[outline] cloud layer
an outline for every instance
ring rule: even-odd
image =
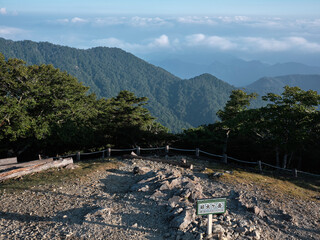
[[[256,54],[270,54],[268,55],[279,54],[287,55],[292,53],[316,55],[320,53],[320,18],[287,18],[279,17],[233,16],[131,16],[68,16],[60,18],[55,16],[37,16],[30,18],[8,13],[7,8],[0,8],[1,23],[0,28],[0,37],[10,38],[14,40],[30,39],[36,41],[46,41],[81,48],[89,48],[98,46],[117,47],[136,54],[162,52],[172,53],[203,50],[209,52],[225,52],[231,54],[240,53],[241,56]]]

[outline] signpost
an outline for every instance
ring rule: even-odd
[[[226,198],[216,198],[212,199],[206,199],[198,200],[196,209],[197,215],[208,215],[208,220],[207,235],[208,237],[211,236],[212,232],[212,215],[215,214],[222,214],[226,212]]]

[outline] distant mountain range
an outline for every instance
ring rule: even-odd
[[[179,77],[187,79],[204,73],[208,73],[213,75],[220,79],[222,79],[232,85],[239,87],[248,85],[261,78],[262,77],[272,77],[285,75],[302,74],[320,74],[320,67],[315,67],[293,62],[274,64],[274,65],[263,63],[259,61],[246,61],[236,58],[227,58],[219,60],[215,60],[206,64],[202,63],[195,63],[179,60],[181,59],[167,59],[160,61],[151,61],[152,63],[165,69],[175,75]]]
[[[320,75],[285,75],[287,76],[269,77],[264,77],[245,87],[245,89],[246,89],[251,92],[255,92],[262,96],[268,93],[273,92],[271,93],[281,94],[283,90],[283,87],[287,85],[293,87],[293,86],[297,86],[306,91],[311,89],[312,90],[317,91],[320,95]]]
[[[153,116],[157,117],[159,122],[173,131],[178,132],[185,128],[194,127],[204,124],[212,123],[218,120],[216,112],[224,107],[231,92],[235,87],[209,74],[203,74],[187,80],[182,79],[159,67],[157,67],[118,48],[99,47],[86,50],[82,50],[43,42],[38,43],[30,41],[13,41],[0,38],[0,52],[7,58],[17,58],[25,60],[29,64],[50,64],[76,77],[87,86],[99,97],[109,98],[115,96],[122,90],[128,90],[133,92],[138,96],[145,96],[149,98],[148,108]],[[263,78],[249,85],[242,84],[247,91],[253,91],[263,94],[270,92],[281,93],[284,85],[297,85],[305,89],[320,90],[320,75],[292,75],[288,76],[269,78]],[[238,69],[244,72],[245,67],[240,67],[242,63],[247,66],[247,72],[254,71],[265,65],[258,62],[245,63],[239,60]],[[241,76],[236,66],[233,74],[230,64],[229,74]],[[272,69],[281,68],[274,65]]]

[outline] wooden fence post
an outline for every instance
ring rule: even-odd
[[[260,173],[262,173],[262,165],[260,160],[259,159],[258,164]]]
[[[298,176],[298,174],[297,169],[293,169],[293,175],[296,179]]]
[[[140,153],[140,147],[138,146],[136,150],[136,153],[139,157]]]
[[[226,153],[224,153],[222,157],[223,162],[226,164],[227,164],[227,159],[228,157]]]
[[[169,145],[166,145],[165,150],[165,158],[167,159],[168,158],[169,150]]]
[[[105,157],[105,150],[103,150],[102,153],[102,159],[106,158]]]
[[[199,148],[196,148],[196,157],[199,157],[200,151],[199,153]]]
[[[108,148],[107,151],[107,156],[110,157],[111,157],[111,148]]]
[[[79,161],[80,161],[80,152],[77,152],[76,156],[76,160]]]

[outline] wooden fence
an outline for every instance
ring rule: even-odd
[[[231,157],[226,154],[222,155],[219,155],[203,151],[198,148],[194,149],[185,149],[175,148],[168,146],[163,147],[153,148],[142,148],[138,147],[129,149],[114,149],[110,148],[103,150],[95,152],[87,153],[82,153],[78,152],[74,154],[65,156],[61,156],[61,158],[70,157],[75,157],[76,161],[81,161],[81,156],[94,155],[100,154],[101,158],[110,157],[112,156],[112,152],[130,152],[134,151],[137,155],[141,155],[141,151],[164,151],[165,156],[168,156],[170,151],[177,152],[185,152],[190,153],[194,152],[195,157],[199,157],[202,155],[207,157],[211,157],[218,158],[219,161],[227,164],[230,162],[234,162],[248,165],[252,166],[257,167],[261,174],[265,168],[269,168],[287,172],[295,177],[298,177],[298,175],[306,175],[314,177],[320,177],[320,175],[306,172],[295,169],[288,169],[279,167],[260,161],[254,162],[241,160]]]

